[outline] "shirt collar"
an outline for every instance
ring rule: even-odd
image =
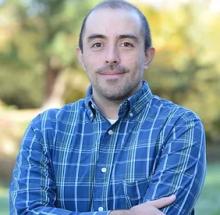
[[[142,109],[146,107],[146,106],[150,101],[153,97],[153,95],[149,86],[147,82],[143,80],[141,88],[134,93],[136,94],[134,94],[127,99],[120,105],[119,112],[119,117],[122,117],[126,115],[127,114],[129,114],[130,117],[134,116],[139,113]],[[93,100],[92,95],[92,86],[90,85],[87,91],[85,99],[85,103],[90,119],[92,119],[94,118],[96,113],[98,110],[98,108]]]
[[[147,105],[153,97],[153,95],[149,86],[147,83],[148,82],[143,81],[142,84],[141,88],[138,90],[131,96],[126,100],[121,104],[123,105],[123,103],[128,104],[127,105],[127,111],[129,112],[130,118],[133,114],[134,116],[137,114],[144,108],[146,108]],[[119,114],[121,109],[123,114],[123,110],[122,105],[119,110]]]

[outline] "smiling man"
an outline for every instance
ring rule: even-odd
[[[204,129],[198,116],[191,111],[155,95],[151,91],[147,82],[143,80],[144,72],[149,66],[154,56],[155,51],[151,43],[151,36],[147,20],[141,12],[134,6],[124,1],[111,0],[100,3],[88,13],[83,22],[77,52],[80,63],[88,75],[91,85],[85,98],[67,105],[60,109],[51,109],[37,116],[30,124],[24,136],[13,174],[10,192],[10,214],[48,214],[93,215],[97,214],[126,215],[155,215],[159,214],[178,215],[193,214],[193,209],[203,184],[206,166]]]
[[[142,85],[142,81],[144,73],[144,69],[148,66],[152,59],[154,54],[154,48],[151,47],[151,40],[147,41],[147,48],[145,48],[145,44],[144,33],[140,16],[136,11],[120,8],[115,9],[107,8],[93,10],[86,21],[82,34],[82,45],[78,52],[79,58],[88,75],[92,85],[93,93],[93,97],[96,104],[103,112],[106,117],[117,119],[118,117],[118,110],[121,102],[136,92]]]

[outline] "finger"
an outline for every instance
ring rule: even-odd
[[[154,200],[149,202],[150,204],[157,208],[162,208],[169,205],[175,201],[176,197],[175,195],[170,195],[172,196],[165,197],[159,198],[161,199]]]
[[[130,215],[144,215],[148,214],[155,215],[165,215],[164,213],[154,206],[149,203],[151,202],[147,202],[140,204],[133,207],[128,211],[130,211]]]

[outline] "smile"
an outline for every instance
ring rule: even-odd
[[[109,76],[116,76],[125,74],[127,72],[122,71],[118,71],[111,70],[107,71],[103,71],[97,73],[100,75]]]

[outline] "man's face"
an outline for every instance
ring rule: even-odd
[[[99,9],[92,12],[89,16],[87,20],[83,36],[83,53],[79,49],[78,52],[79,58],[89,77],[93,90],[94,99],[98,98],[100,99],[115,100],[120,101],[131,95],[140,87],[145,68],[152,59],[154,50],[151,48],[145,51],[144,46],[144,38],[141,29],[141,20],[135,12],[121,9]]]

